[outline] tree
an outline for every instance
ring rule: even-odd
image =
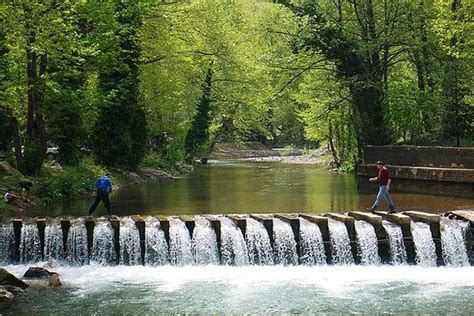
[[[141,11],[138,1],[123,2],[119,1],[116,5],[117,25],[110,43],[101,43],[109,47],[104,54],[104,68],[99,71],[99,85],[105,97],[104,104],[99,110],[99,117],[95,127],[94,136],[94,148],[96,156],[101,163],[112,166],[135,169],[143,158],[145,151],[147,129],[145,115],[139,103],[139,68],[140,48],[138,36],[138,30],[141,24]]]
[[[212,105],[211,97],[212,75],[212,63],[208,70],[202,89],[202,94],[197,105],[197,111],[192,122],[191,127],[186,135],[185,141],[185,145],[187,153],[187,159],[190,163],[196,157],[206,160],[209,153],[209,127],[211,120],[211,103]]]

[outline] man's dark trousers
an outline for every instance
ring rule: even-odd
[[[112,215],[111,211],[111,207],[109,197],[109,192],[101,190],[97,190],[97,193],[96,198],[94,204],[90,207],[89,211],[89,215],[91,215],[95,210],[100,202],[102,200],[107,210],[108,215]]]

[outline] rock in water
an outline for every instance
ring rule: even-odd
[[[9,301],[13,300],[14,296],[11,292],[7,291],[6,289],[0,288],[0,303],[11,302]]]
[[[25,273],[23,277],[26,278],[48,278],[54,274],[58,274],[55,272],[51,272],[43,268],[39,267],[30,267]]]
[[[60,282],[59,275],[56,273],[55,273],[50,276],[49,281],[48,283],[49,287],[57,288],[62,286],[61,280]]]
[[[9,272],[2,268],[0,268],[0,285],[9,285],[21,288],[22,289],[26,289],[29,285],[25,283],[11,274]]]

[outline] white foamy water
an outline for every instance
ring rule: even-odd
[[[401,226],[388,221],[382,220],[382,224],[387,233],[389,238],[390,248],[390,253],[391,263],[395,265],[404,264],[407,262],[407,254],[405,245],[403,240],[403,236]]]
[[[110,222],[105,221],[95,223],[93,234],[93,244],[91,252],[91,257],[90,261],[100,265],[110,265],[116,263],[116,256],[114,231],[113,230]]]
[[[466,247],[466,235],[469,228],[469,222],[458,220],[451,220],[445,217],[442,217],[440,222],[441,238],[442,253],[445,264],[451,266],[469,266],[469,260]]]
[[[21,228],[20,253],[20,262],[22,263],[33,262],[37,262],[42,260],[41,255],[41,249],[40,238],[38,228],[36,224],[23,224]]]
[[[245,240],[241,231],[230,218],[223,217],[220,218],[221,226],[221,260],[222,264],[227,265],[235,265],[239,266],[248,264],[249,262],[247,246]]]
[[[296,249],[296,243],[293,231],[290,225],[280,219],[276,218],[273,221],[273,229],[275,260],[275,264],[291,265],[298,264],[298,257]]]
[[[68,233],[67,242],[66,246],[67,254],[66,258],[68,263],[71,265],[80,265],[87,264],[89,260],[88,257],[87,234],[87,230],[85,226],[84,221],[78,220],[73,222],[72,221]]]
[[[274,263],[273,256],[273,251],[268,233],[263,224],[263,223],[252,218],[246,218],[246,240],[248,249],[249,257],[249,263],[259,265],[270,265]]]
[[[44,256],[45,260],[63,260],[64,258],[63,232],[59,223],[47,223],[45,229],[45,235]]]
[[[199,265],[214,264],[219,264],[219,259],[218,250],[216,234],[209,221],[202,217],[196,217],[194,231],[193,229],[192,248],[192,252],[194,257],[195,263]]]
[[[351,250],[350,241],[348,233],[345,224],[339,221],[329,218],[328,221],[329,235],[330,233],[331,248],[332,264],[354,264],[354,259]]]
[[[193,257],[191,251],[191,239],[189,231],[185,225],[185,223],[178,218],[170,218],[170,228],[169,232],[170,238],[170,243],[169,247],[170,255],[170,262],[175,265],[190,265],[194,263]]]
[[[425,266],[436,266],[437,262],[436,252],[436,248],[434,242],[432,238],[432,234],[429,225],[421,222],[417,222],[411,221],[411,230],[416,252],[416,260],[417,264]]]
[[[131,265],[141,265],[141,255],[140,238],[138,229],[134,221],[129,217],[122,217],[119,232],[120,256],[120,264]]]
[[[13,250],[14,242],[14,234],[13,225],[9,224],[11,225],[1,226],[0,227],[0,263],[9,263],[11,259]]]
[[[169,258],[168,254],[169,254],[168,244],[166,240],[165,235],[162,229],[158,220],[153,217],[148,216],[145,221],[146,226],[145,229],[145,264],[152,266],[164,265],[164,264],[168,263]]]
[[[361,264],[366,265],[376,265],[382,263],[378,253],[378,242],[374,228],[371,224],[361,220],[355,220],[355,226],[356,234],[358,249],[358,253],[360,257]]]
[[[326,255],[325,253],[322,235],[320,229],[318,225],[310,222],[304,218],[300,218],[300,242],[301,256],[300,260],[302,264],[312,265],[319,264],[317,265],[326,264]]]

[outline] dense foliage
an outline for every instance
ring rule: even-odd
[[[67,165],[79,165],[84,149],[90,148],[97,161],[107,166],[136,170],[147,152],[167,166],[206,157],[216,142],[242,143],[256,141],[275,146],[327,146],[337,167],[350,168],[360,156],[362,146],[395,143],[427,145],[470,146],[474,145],[473,130],[473,2],[463,0],[406,1],[396,0],[300,0],[271,2],[254,0],[232,1],[208,0],[176,1],[32,1],[3,1],[0,6],[0,151],[15,154],[16,165],[25,175],[41,172],[49,140],[59,147],[58,161]]]

